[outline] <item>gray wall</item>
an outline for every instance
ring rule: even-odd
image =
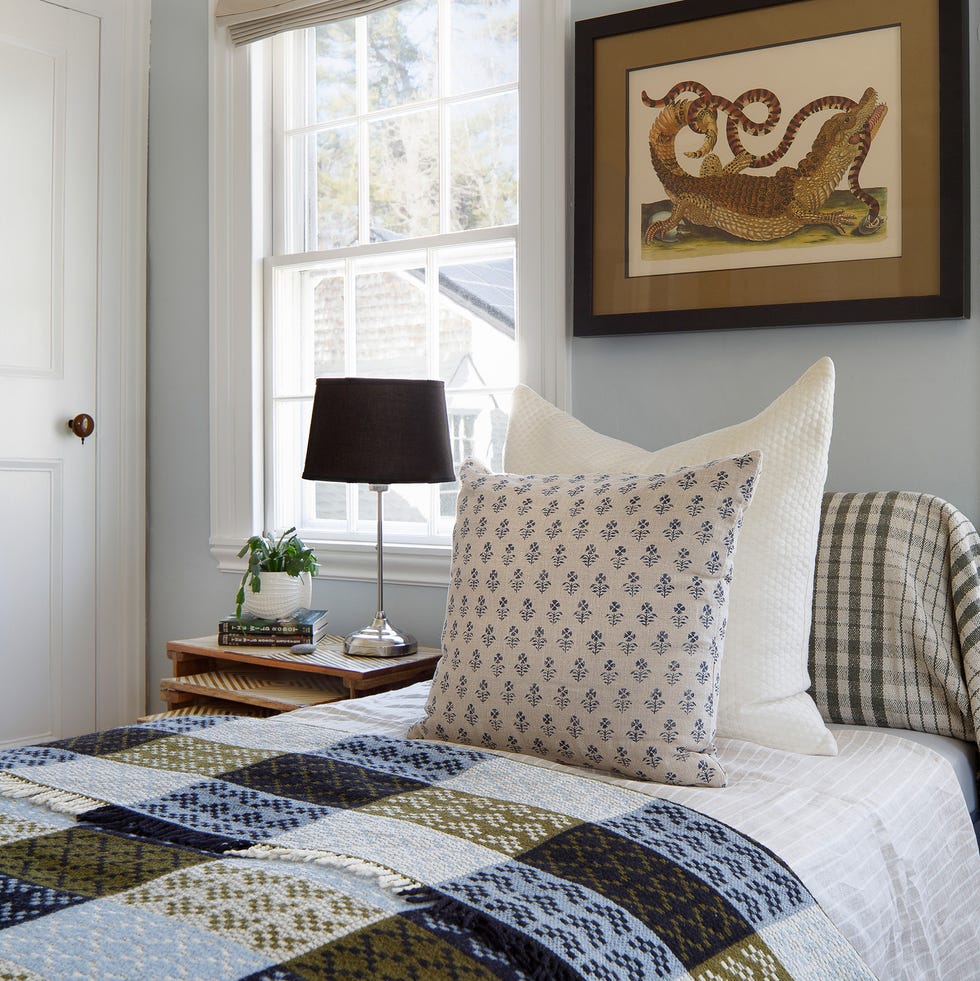
[[[900,488],[931,491],[952,501],[975,520],[980,516],[980,441],[977,437],[980,313],[967,322],[819,327],[574,340],[571,345],[572,402],[575,413],[595,428],[652,449],[754,415],[820,356],[829,354],[837,364],[838,382],[829,486],[836,489]],[[207,4],[199,0],[155,0],[152,9],[149,176],[148,423],[148,706],[158,708],[158,680],[170,672],[164,651],[166,640],[213,633],[216,616],[231,609],[236,577],[218,572],[209,554],[208,345],[208,269]],[[428,645],[438,643],[445,598],[444,588],[387,587],[386,604],[393,619]],[[343,633],[362,625],[374,611],[374,586],[366,583],[322,581],[315,585],[314,602],[330,609],[333,628]],[[596,0],[572,0],[575,18],[597,16],[635,5]],[[973,158],[978,159],[980,88],[974,63],[971,81]],[[973,219],[973,255],[980,255],[979,222]],[[976,23],[973,19],[971,57],[977,62]],[[980,297],[980,283],[974,273],[974,293]]]

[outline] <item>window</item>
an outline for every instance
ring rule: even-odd
[[[212,190],[215,237],[213,257],[212,546],[224,567],[234,568],[227,547],[258,528],[299,527],[307,541],[340,544],[323,566],[358,577],[342,560],[375,539],[375,499],[364,486],[307,482],[300,478],[316,376],[345,375],[441,378],[446,384],[452,443],[457,463],[471,454],[501,468],[511,390],[520,380],[555,398],[560,392],[563,308],[563,142],[540,128],[543,113],[560,116],[544,103],[551,90],[562,106],[567,0],[406,0],[362,16],[294,30],[234,50],[219,25],[214,34],[214,114]],[[456,485],[394,485],[385,497],[385,536],[389,571],[407,581],[444,581]],[[439,555],[425,574],[407,564],[398,575],[398,542],[408,559],[434,549]],[[238,160],[238,150],[250,161],[223,180],[221,158]],[[561,178],[546,174],[552,197],[541,191],[545,169],[555,162]],[[557,230],[561,237],[549,243],[550,257],[541,242]],[[234,238],[247,225],[246,246]],[[540,64],[550,49],[555,65]]]

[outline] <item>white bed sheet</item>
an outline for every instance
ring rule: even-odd
[[[882,731],[891,733],[901,738],[917,742],[933,750],[950,762],[972,817],[976,820],[979,803],[978,799],[977,776],[980,765],[980,753],[976,744],[968,743],[952,737],[908,730],[884,729]],[[847,730],[865,731],[867,727],[852,725],[829,724],[828,728],[835,733]]]
[[[581,775],[688,805],[732,825],[771,849],[796,871],[824,909],[881,981],[974,981],[980,978],[980,854],[965,802],[950,762],[926,746],[879,730],[835,727],[840,753],[835,757],[802,756],[738,741],[719,739],[719,752],[729,775],[726,789],[681,788],[623,779],[571,767]],[[402,736],[422,714],[430,682],[424,682],[393,692],[296,711],[279,717],[351,732]],[[565,770],[563,765],[521,757],[534,765]]]

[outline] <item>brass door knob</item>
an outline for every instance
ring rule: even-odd
[[[80,413],[73,418],[68,420],[67,425],[68,429],[75,435],[80,438],[83,444],[86,438],[91,435],[94,431],[95,426],[93,417],[86,413]]]

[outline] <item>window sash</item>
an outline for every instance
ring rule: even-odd
[[[458,239],[464,239],[473,263],[500,258],[512,259],[519,225],[478,227],[465,235],[450,231],[452,187],[450,157],[453,151],[451,115],[455,106],[517,90],[517,79],[449,95],[449,51],[441,41],[433,95],[412,102],[372,109],[369,104],[368,34],[364,17],[354,21],[353,44],[356,67],[352,115],[319,120],[312,96],[316,86],[317,36],[312,28],[271,39],[274,74],[278,81],[272,112],[273,168],[282,171],[273,181],[279,196],[273,201],[276,253],[270,260],[272,305],[267,317],[265,405],[266,431],[266,525],[271,528],[297,526],[308,539],[372,540],[374,505],[363,517],[359,487],[346,487],[344,516],[329,520],[318,518],[316,501],[337,498],[338,491],[300,480],[302,447],[313,393],[314,337],[314,275],[321,271],[343,285],[344,364],[331,366],[345,375],[371,373],[370,363],[358,362],[359,351],[372,327],[360,321],[355,308],[373,276],[404,276],[413,268],[423,276],[418,298],[422,305],[408,314],[425,335],[424,351],[419,363],[391,372],[439,378],[441,325],[451,306],[440,293],[440,269],[450,265]],[[421,112],[433,114],[439,125],[439,227],[437,234],[385,242],[372,241],[369,130],[386,121]],[[344,126],[353,132],[357,166],[356,245],[319,250],[316,134]],[[447,489],[439,486],[394,488],[391,501],[410,500],[424,521],[397,521],[398,508],[387,508],[385,540],[449,545],[452,521],[442,514],[441,500]],[[488,409],[509,400],[509,392],[479,396],[469,390],[470,398],[481,398]],[[448,3],[439,3],[441,38],[448,36]],[[473,332],[484,333],[473,313],[467,314]],[[451,406],[461,395],[448,391]],[[493,411],[484,415],[491,432]],[[410,280],[406,279],[407,297],[412,295]],[[457,250],[456,263],[467,261]]]
[[[272,299],[268,316],[265,393],[267,527],[298,526],[303,539],[372,540],[372,525],[363,524],[359,510],[360,493],[356,487],[348,489],[346,522],[320,520],[315,515],[316,483],[300,480],[302,449],[314,392],[314,278],[319,275],[342,282],[345,312],[343,363],[333,366],[337,374],[352,375],[365,373],[357,358],[357,323],[350,308],[357,295],[359,277],[417,269],[422,270],[427,345],[424,377],[444,377],[450,420],[461,407],[485,418],[484,438],[499,436],[493,426],[493,411],[509,404],[516,372],[506,385],[500,377],[486,379],[482,386],[472,383],[456,389],[441,360],[443,317],[455,315],[456,321],[479,320],[444,290],[442,272],[463,266],[503,260],[515,262],[515,228],[490,229],[482,239],[470,232],[467,245],[458,245],[454,234],[428,241],[428,247],[397,250],[387,246],[380,252],[370,246],[344,250],[344,256],[328,254],[273,257],[266,260],[267,294]],[[440,483],[427,491],[428,519],[425,527],[386,520],[386,541],[448,545],[453,520],[442,513],[440,502],[449,489]],[[503,446],[496,446],[496,453],[487,462],[501,464]],[[483,443],[480,455],[486,457],[487,446]],[[488,325],[481,329],[487,334],[494,329]]]
[[[372,127],[416,114],[433,113],[437,116],[439,156],[438,165],[439,199],[438,227],[431,235],[451,234],[452,186],[453,114],[481,101],[519,94],[518,79],[453,93],[450,89],[448,54],[441,54],[436,95],[404,104],[370,108],[367,97],[367,27],[363,18],[356,22],[357,108],[352,115],[316,121],[315,110],[309,103],[309,93],[313,90],[316,62],[314,31],[296,32],[289,38],[278,38],[272,42],[273,76],[277,83],[273,96],[272,130],[275,159],[281,162],[277,175],[273,203],[274,234],[273,249],[275,256],[318,252],[316,208],[315,168],[303,167],[311,150],[302,147],[303,141],[314,141],[319,134],[350,127],[355,132],[354,143],[358,167],[356,244],[373,247],[382,243],[371,243],[371,217],[369,133]],[[283,78],[295,81],[300,91],[288,90]],[[440,24],[441,37],[450,36],[447,21]],[[494,226],[484,226],[472,231],[487,235]],[[343,250],[326,245],[322,250],[336,255]],[[391,244],[390,248],[406,248],[405,239]],[[448,14],[448,4],[439,5],[442,17]],[[424,235],[408,235],[412,241],[429,237]],[[294,106],[303,105],[298,120]],[[282,212],[276,211],[279,203],[286,205]],[[308,208],[298,207],[305,199]],[[298,191],[305,182],[304,194]]]

